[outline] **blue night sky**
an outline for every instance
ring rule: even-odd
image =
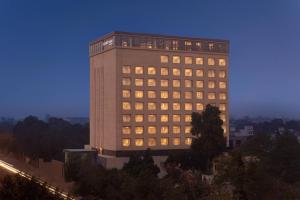
[[[231,112],[233,116],[257,115],[279,117],[300,117],[300,0],[188,0],[184,1],[172,0],[154,0],[150,1],[136,0],[103,1],[69,0],[0,0],[0,116],[20,118],[30,114],[42,117],[47,114],[63,117],[84,117],[89,115],[89,68],[88,45],[91,40],[114,30],[141,32],[226,39],[230,39],[230,102]]]

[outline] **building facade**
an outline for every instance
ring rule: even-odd
[[[218,106],[222,112],[221,117],[224,122],[224,135],[228,138],[228,56],[229,42],[225,40],[219,40],[148,34],[121,32],[113,32],[95,41],[90,44],[90,146],[98,150],[99,154],[104,157],[127,157],[134,152],[141,152],[150,148],[155,155],[167,155],[170,150],[175,151],[189,148],[192,141],[190,130],[191,115],[192,111],[201,112],[207,104]]]

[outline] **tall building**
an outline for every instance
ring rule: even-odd
[[[170,150],[175,151],[188,149],[193,139],[190,133],[191,112],[201,112],[207,104],[218,106],[222,112],[221,117],[224,122],[224,134],[228,138],[228,58],[229,40],[219,40],[161,35],[121,32],[114,32],[100,38],[90,44],[90,146],[98,150],[101,159],[108,167],[112,167],[125,161],[132,153],[141,152],[149,148],[152,149],[153,155],[164,156],[168,154]]]

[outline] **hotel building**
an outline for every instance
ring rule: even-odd
[[[132,153],[141,152],[150,148],[155,156],[165,157],[171,151],[178,151],[190,148],[192,137],[190,133],[191,112],[201,112],[207,104],[218,106],[222,113],[221,118],[223,122],[224,135],[228,138],[228,57],[229,41],[223,40],[196,38],[163,35],[119,32],[113,32],[90,43],[90,147],[97,150],[102,162],[108,167],[121,167],[120,163],[125,162]]]

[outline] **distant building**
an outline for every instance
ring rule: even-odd
[[[229,141],[229,145],[231,148],[235,148],[241,146],[241,144],[248,140],[249,138],[250,137],[254,135],[254,130],[253,126],[243,126],[245,127],[241,129],[237,129],[234,127],[230,127],[230,134]]]
[[[90,147],[97,150],[102,163],[107,167],[120,167],[133,153],[141,153],[150,148],[155,156],[163,157],[168,155],[170,151],[180,151],[191,147],[192,137],[190,133],[191,112],[195,111],[201,112],[207,104],[218,106],[222,112],[221,118],[224,122],[224,135],[228,140],[228,56],[229,42],[224,40],[207,39],[147,34],[120,32],[113,32],[95,41],[90,44]]]

